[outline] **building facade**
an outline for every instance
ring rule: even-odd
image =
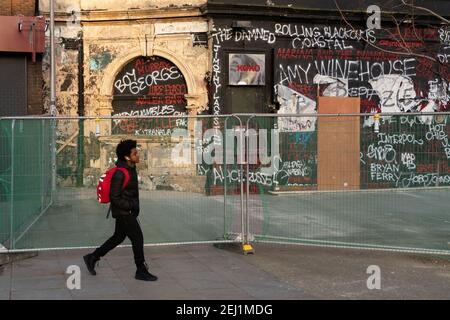
[[[279,130],[282,143],[273,174],[262,173],[260,164],[252,167],[248,177],[253,190],[266,191],[280,188],[290,190],[337,188],[371,188],[417,186],[435,181],[450,185],[449,167],[450,147],[444,138],[437,141],[439,151],[430,156],[424,148],[427,136],[446,136],[448,132],[441,133],[448,118],[428,117],[407,118],[407,112],[448,111],[450,104],[449,68],[450,46],[450,31],[446,20],[422,10],[396,6],[387,8],[383,1],[303,1],[299,3],[286,0],[193,0],[188,2],[163,0],[118,2],[112,1],[61,0],[56,2],[57,74],[57,106],[59,115],[122,116],[201,114],[216,115],[246,113],[283,114],[404,112],[406,117],[382,118],[382,126],[392,134],[386,136],[374,134],[374,118],[367,116],[353,123],[352,143],[346,143],[345,126],[335,127],[334,141],[327,146],[328,155],[339,155],[339,149],[347,152],[331,174],[323,164],[328,162],[318,150],[318,140],[332,141],[325,129],[330,123],[321,125],[316,117],[282,118],[254,125]],[[114,144],[124,137],[136,136],[143,150],[142,181],[143,188],[223,192],[224,180],[234,184],[239,178],[236,168],[186,163],[170,155],[177,141],[170,138],[175,129],[187,129],[192,137],[193,121],[132,120],[86,122],[82,129],[76,123],[62,131],[61,161],[68,164],[67,172],[82,162],[85,185],[94,185],[99,174],[114,162]],[[450,12],[449,0],[417,1],[417,6],[424,6],[438,13]],[[80,161],[80,152],[69,145],[78,134],[86,149]],[[44,87],[49,88],[49,51],[44,56]],[[395,120],[401,125],[408,124],[418,132],[402,136],[402,129],[395,128]],[[49,16],[48,1],[40,1],[40,14]],[[49,94],[44,99],[45,110],[49,109]],[[321,179],[324,175],[337,178],[333,181]],[[221,123],[218,118],[212,122],[217,128]],[[351,171],[351,177],[340,174]],[[367,12],[371,4],[378,6]],[[378,16],[377,8],[384,12]]]
[[[318,96],[361,97],[360,112],[403,112],[428,110],[441,111],[450,108],[448,97],[448,59],[449,51],[448,26],[444,20],[416,10],[414,15],[398,6],[389,7],[381,1],[361,1],[355,4],[351,1],[315,1],[304,1],[300,3],[284,0],[273,1],[253,0],[236,2],[232,0],[209,0],[203,12],[212,20],[213,29],[211,33],[213,41],[212,53],[213,70],[217,70],[214,85],[219,87],[217,96],[223,96],[223,102],[211,101],[210,106],[216,106],[216,113],[250,112],[274,112],[273,104],[282,104],[283,94],[289,89],[313,101]],[[366,12],[370,4],[378,4],[382,12],[393,12],[392,16],[384,13],[380,16],[380,26],[370,25],[374,16]],[[450,12],[450,3],[446,1],[422,1],[423,5],[440,12]],[[242,99],[233,100],[226,97],[239,95],[243,89],[256,99],[255,103],[241,104]],[[404,103],[394,101],[388,89],[396,90],[399,85],[403,89],[394,95],[405,99]],[[264,77],[264,82],[251,77]],[[258,72],[253,69],[248,66],[257,66]],[[276,106],[275,111],[279,111],[280,106]]]
[[[153,116],[198,114],[206,109],[208,97],[205,76],[209,68],[207,35],[208,22],[201,14],[200,7],[205,1],[193,0],[187,4],[183,1],[79,1],[68,0],[55,2],[56,68],[56,90],[58,115],[75,116]],[[65,173],[61,175],[63,182],[70,185],[71,181],[68,177],[74,174],[81,175],[78,163],[83,162],[84,185],[95,185],[101,172],[114,163],[116,144],[125,137],[137,136],[143,159],[141,166],[143,188],[180,188],[180,184],[190,188],[197,188],[184,177],[172,180],[173,174],[181,172],[195,180],[195,168],[171,161],[170,149],[161,145],[161,141],[169,138],[174,129],[188,127],[188,120],[164,122],[156,121],[124,120],[102,121],[98,124],[86,121],[83,128],[73,122],[61,129],[60,141],[65,142],[58,156]],[[50,84],[50,62],[48,53],[44,62],[44,79],[47,89]],[[41,1],[40,13],[48,17],[50,8],[47,1]],[[78,138],[78,145],[83,144],[85,152],[70,144]],[[49,109],[50,101],[48,93],[45,100],[45,109]],[[95,135],[97,124],[100,128],[99,135]],[[47,32],[47,45],[50,36]]]
[[[450,1],[415,1],[416,7],[402,6],[400,1],[327,1],[249,0],[245,1],[221,0],[209,0],[202,10],[211,22],[211,72],[209,110],[210,114],[247,113],[293,114],[336,113],[404,113],[405,117],[385,117],[381,120],[382,132],[375,134],[373,117],[363,117],[361,126],[356,118],[346,123],[328,121],[311,117],[290,117],[277,119],[271,124],[253,123],[255,127],[277,128],[280,133],[280,154],[272,162],[278,173],[266,175],[258,164],[248,175],[253,190],[347,189],[449,185],[450,172],[447,117],[407,117],[407,113],[446,111],[450,110],[450,49],[448,17],[450,10]],[[223,186],[224,180],[233,183],[233,168],[220,173],[214,172],[211,182],[214,186]],[[441,139],[432,153],[429,148],[430,139],[438,130]],[[211,169],[206,168],[202,172],[207,175]],[[417,7],[425,7],[433,12],[422,10]]]

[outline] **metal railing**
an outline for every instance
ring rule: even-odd
[[[15,119],[7,120],[1,119],[0,124],[0,160],[2,164],[0,172],[0,207],[1,211],[0,240],[8,248],[14,248],[16,243],[26,234],[30,226],[51,206],[51,192],[49,179],[51,178],[50,163],[51,151],[49,147],[51,138],[50,123],[44,120],[21,120]]]
[[[113,219],[105,220],[106,208],[96,202],[95,187],[99,177],[107,168],[114,165],[115,146],[121,139],[132,138],[138,140],[142,161],[138,166],[141,194],[141,221],[146,245],[167,245],[201,243],[231,243],[268,242],[444,254],[449,254],[450,214],[446,209],[450,203],[450,145],[448,141],[450,113],[431,113],[347,114],[240,114],[213,116],[85,117],[67,117],[1,118],[0,157],[2,163],[10,157],[11,167],[0,166],[0,203],[1,213],[0,242],[10,251],[92,247],[101,244],[113,231]],[[25,166],[17,168],[17,163],[30,163],[31,148],[22,146],[40,146],[40,167]],[[26,191],[34,176],[39,176],[42,193]],[[39,206],[19,206],[19,199],[29,199],[39,193]],[[56,155],[55,190],[51,192],[51,154]],[[56,121],[56,145],[51,147],[51,121]],[[20,128],[26,128],[29,142],[19,143]],[[38,122],[41,138],[30,128]]]
[[[279,155],[272,155],[272,176],[269,185],[248,182],[246,197],[247,208],[246,224],[247,236],[258,241],[276,243],[286,243],[440,254],[450,254],[450,237],[448,233],[450,226],[450,214],[447,209],[450,204],[450,145],[448,139],[450,132],[449,113],[391,113],[378,115],[366,114],[241,115],[248,118],[246,130],[272,127],[279,132]],[[247,165],[247,175],[259,167]]]
[[[14,133],[2,136],[5,143],[1,151],[0,157],[6,158],[10,155],[12,165],[9,170],[7,183],[8,197],[2,203],[2,207],[9,207],[9,218],[2,209],[2,244],[11,252],[34,249],[38,250],[93,247],[100,244],[114,231],[113,219],[105,220],[107,206],[97,204],[95,188],[100,175],[115,163],[115,148],[120,139],[131,138],[138,139],[142,160],[138,167],[140,179],[141,213],[139,218],[147,245],[207,243],[227,243],[242,242],[243,195],[237,191],[242,181],[230,184],[224,178],[222,185],[208,184],[208,180],[221,170],[214,169],[214,163],[207,164],[210,168],[207,174],[199,168],[204,163],[195,161],[197,142],[203,148],[202,143],[210,147],[218,142],[212,141],[213,135],[208,140],[195,141],[190,135],[195,125],[200,125],[200,135],[209,130],[221,130],[226,122],[230,125],[239,120],[223,116],[181,116],[132,118],[128,117],[107,117],[91,118],[65,117],[51,118],[47,117],[1,118],[2,127]],[[47,123],[49,128],[56,121],[56,146],[48,139],[44,153],[48,158],[34,162],[51,166],[51,156],[55,153],[57,166],[54,180],[48,168],[47,174],[48,180],[40,195],[51,193],[53,201],[51,206],[29,207],[18,206],[18,197],[29,198],[30,192],[27,188],[38,170],[31,167],[24,174],[17,171],[14,164],[29,157],[29,150],[22,148],[26,145],[39,145],[36,133],[29,136],[30,140],[18,142],[15,129],[19,121],[24,128],[32,127],[34,123]],[[137,130],[136,125],[155,135],[135,136],[129,129]],[[19,226],[16,222],[22,215],[30,218]],[[56,189],[52,192],[52,180],[56,181]],[[226,188],[233,192],[227,195]],[[80,122],[84,129],[80,131]],[[189,158],[183,152],[189,152]],[[31,157],[27,161],[36,160]]]

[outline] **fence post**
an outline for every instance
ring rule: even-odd
[[[227,165],[226,156],[227,154],[226,143],[227,122],[229,118],[230,117],[226,117],[224,123],[224,129],[225,135],[223,139],[223,153],[224,161],[223,159],[224,188],[224,239],[225,239],[227,223],[226,222],[226,214],[227,194]],[[203,153],[203,148],[202,151]]]
[[[250,192],[250,141],[250,137],[248,133],[250,122],[256,115],[251,115],[247,120],[245,128],[245,141],[246,149],[245,156],[247,167],[245,177],[246,175],[247,188],[245,198],[245,203],[246,201],[245,208],[246,221],[245,228],[245,244],[249,245],[248,237],[250,233],[250,219],[248,213],[248,207]],[[244,252],[249,253],[253,253],[253,249],[251,246],[244,250]]]
[[[77,158],[76,179],[76,183],[77,187],[83,187],[83,184],[84,164],[84,120],[85,119],[81,118],[78,120],[78,124],[79,130],[78,129],[77,150]]]
[[[244,201],[244,197],[243,192],[244,194],[243,181],[244,179],[243,172],[244,174],[242,161],[241,160],[240,167],[240,189],[241,209],[241,228],[242,238],[241,243],[242,241],[242,246],[244,247],[246,242],[245,227],[245,220]],[[242,122],[240,118],[236,116],[233,117],[236,117],[239,121],[239,127],[242,128]],[[242,156],[242,147],[245,151],[245,145],[243,148],[241,141],[240,146],[241,144],[241,150],[237,150]],[[242,130],[240,133],[239,139],[241,140]]]
[[[53,194],[56,190],[56,149],[57,151],[56,144],[56,118],[55,120],[53,116],[52,118],[51,123],[51,154],[52,182],[52,186],[51,191],[52,189],[51,196],[53,200]]]
[[[437,176],[436,183],[436,187],[439,187],[440,169],[440,161],[438,161],[437,164]]]
[[[243,185],[243,166],[241,162],[240,167],[240,193],[241,207],[240,205],[241,211],[241,244],[243,248],[245,244],[245,218],[244,214]],[[226,186],[227,174],[226,161],[224,161],[224,198],[225,196],[224,201],[226,200]],[[239,121],[240,127],[242,127],[242,123],[241,119],[237,116],[233,114],[234,115],[230,115],[235,118]],[[227,124],[228,116],[225,120],[225,131],[227,128]],[[226,148],[225,150],[225,160],[226,158]],[[223,140],[226,140],[226,132],[225,135],[225,139]],[[242,142],[241,144],[241,149],[242,147]],[[242,155],[242,149],[240,152],[241,152]],[[225,209],[226,211],[226,207],[225,205]]]
[[[45,200],[44,198],[45,180],[44,165],[45,167],[44,156],[44,137],[45,131],[44,129],[45,125],[44,121],[46,120],[41,120],[41,138],[40,151],[40,155],[39,160],[40,158],[41,172],[41,211],[45,210],[44,209],[44,204]]]
[[[226,144],[227,134],[227,125],[229,117],[226,117],[224,124],[225,136],[223,140],[224,148],[223,146],[224,164],[223,168],[224,182],[224,213],[226,217],[226,211],[227,191],[227,178],[228,180],[227,171],[227,160],[226,162],[227,154]],[[243,168],[241,163],[240,178],[240,183],[241,189],[240,193],[241,203],[241,240],[242,246],[244,245],[245,229],[245,225],[243,205]],[[231,116],[239,120],[240,125],[242,125],[241,119],[235,115]],[[226,228],[226,221],[225,226]]]
[[[246,217],[246,213],[244,209],[244,188],[243,184],[244,178],[244,171],[242,159],[243,155],[245,160],[245,154],[243,151],[247,152],[247,148],[245,145],[245,135],[244,137],[244,141],[242,141],[242,135],[244,134],[241,129],[244,129],[242,125],[242,120],[238,116],[233,114],[232,116],[238,119],[239,123],[240,133],[239,137],[240,141],[240,150],[236,150],[239,152],[240,156],[237,160],[241,160],[240,167],[240,187],[241,209],[241,225],[242,241],[241,239],[242,249],[244,254],[253,253],[253,248],[248,242],[248,235],[245,231],[248,229]],[[248,176],[247,178],[247,186],[248,184]],[[249,200],[247,196],[246,199]],[[247,202],[246,205],[248,205],[248,201]]]
[[[10,246],[10,250],[14,250],[15,248],[14,237],[14,154],[15,152],[14,143],[15,119],[13,119],[11,125],[11,174],[10,195]]]
[[[249,243],[249,207],[248,209],[249,204],[250,184],[249,175],[250,171],[249,162],[249,148],[250,144],[249,137],[249,124],[251,120],[256,116],[252,115],[246,120],[245,135],[245,150],[246,172],[246,208],[245,213],[246,217],[245,230],[245,243],[243,249],[245,254],[254,253],[253,247]]]

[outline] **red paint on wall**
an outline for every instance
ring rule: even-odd
[[[0,16],[0,52],[10,52],[33,53],[33,62],[35,62],[35,53],[43,53],[45,49],[45,17],[6,16]]]

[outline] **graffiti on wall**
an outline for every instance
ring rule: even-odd
[[[312,114],[316,112],[316,102],[309,98],[284,85],[276,85],[275,89],[277,100],[280,106],[278,114]],[[313,117],[286,117],[278,117],[278,129],[282,132],[310,132],[315,131],[315,125],[317,118]]]
[[[358,51],[348,53],[364,59],[380,59],[365,61],[358,59],[342,59],[338,57],[346,53],[314,51],[297,50],[293,52],[286,49],[278,49],[276,57],[278,69],[277,82],[313,99],[317,94],[317,84],[321,85],[321,96],[361,97],[361,112],[411,112],[444,110],[448,108],[448,81],[428,74],[424,74],[423,67],[418,66],[425,62],[410,58],[404,58],[386,53],[374,52],[370,54]],[[296,57],[304,57],[300,60]],[[327,55],[330,59],[324,59]]]
[[[379,133],[370,127],[361,127],[361,151],[360,155],[361,175],[361,188],[366,189],[450,186],[450,116],[433,116],[429,124],[424,124],[419,116],[404,116],[382,117]],[[317,188],[317,130],[310,132],[280,132],[280,147],[279,154],[276,159],[272,159],[274,171],[268,174],[261,165],[250,165],[248,176],[246,171],[242,172],[237,164],[221,165],[209,165],[201,164],[197,165],[198,175],[207,176],[207,189],[227,184],[228,191],[239,193],[239,185],[241,181],[250,183],[250,190],[259,192],[270,190],[275,190],[280,187],[311,189]]]
[[[379,133],[374,133],[372,128],[363,129],[363,137],[361,147],[361,159],[362,187],[367,188],[378,188],[391,187],[398,188],[446,186],[450,185],[450,145],[449,141],[450,127],[447,117],[434,116],[426,125],[418,116],[403,116],[399,117],[385,117],[382,121]]]
[[[275,76],[274,91],[277,95],[276,85],[283,85],[315,101],[317,96],[317,84],[321,85],[319,95],[361,97],[361,112],[401,112],[447,110],[449,106],[448,94],[450,70],[449,62],[450,52],[449,30],[443,28],[414,30],[404,29],[404,39],[420,36],[423,40],[434,41],[432,48],[436,50],[434,58],[442,65],[435,66],[433,61],[424,57],[411,56],[395,53],[399,46],[397,39],[391,39],[373,29],[354,29],[340,26],[268,23],[251,29],[237,31],[223,26],[216,27],[213,34],[214,46],[213,71],[215,76],[214,83],[215,90],[221,88],[224,81],[221,77],[220,68],[221,47],[241,47],[242,43],[271,46],[275,50],[273,63]],[[216,90],[216,97],[213,102],[215,113],[220,112],[220,91]],[[424,46],[423,42],[410,40],[405,44],[410,48],[418,48]],[[372,48],[369,44],[373,44],[392,52],[386,52]],[[436,84],[429,81],[439,82],[439,95],[433,94],[436,89]]]
[[[315,131],[306,132],[279,132],[279,154],[275,154],[271,147],[271,138],[267,136],[268,149],[272,150],[269,156],[270,158],[270,168],[261,164],[249,165],[248,180],[246,172],[241,172],[240,167],[236,162],[224,165],[220,164],[209,165],[204,162],[197,165],[197,173],[198,175],[207,177],[205,189],[208,192],[217,187],[224,187],[225,182],[229,193],[239,193],[241,180],[244,184],[249,182],[251,192],[275,189],[279,187],[301,187],[314,188],[317,184],[317,167],[316,144],[317,139]],[[270,127],[273,125],[269,121],[264,123]],[[261,124],[254,123],[253,125],[261,127]],[[253,150],[248,150],[249,157]],[[209,152],[205,147],[204,152]]]
[[[229,29],[230,21],[215,21],[213,32],[213,69],[211,103],[212,114],[220,114],[227,98],[222,92],[227,83],[226,75],[222,72],[224,52],[230,49],[268,48],[267,52],[273,52],[273,59],[265,58],[271,61],[274,76],[272,94],[277,114],[312,114],[317,112],[317,96],[359,97],[361,102],[360,109],[361,113],[423,112],[446,111],[450,110],[450,31],[446,28],[406,28],[401,30],[404,43],[383,30],[350,28],[342,25],[322,25],[268,22],[253,22],[254,27],[241,30]],[[448,131],[446,125],[438,133],[431,126],[440,125],[434,116],[405,117],[382,118],[384,131],[395,132],[405,127],[410,129],[408,134],[374,134],[373,117],[368,117],[361,122],[361,169],[365,174],[361,182],[362,188],[373,188],[379,186],[403,187],[422,186],[428,183],[446,183],[445,174],[436,177],[432,176],[437,170],[443,173],[448,171],[448,149],[446,140],[442,133]],[[317,124],[314,117],[285,117],[275,120],[283,141],[296,141],[282,146],[277,174],[263,181],[263,185],[291,185],[306,186],[316,185],[317,165],[316,157],[317,139]],[[402,50],[402,45],[410,49],[425,48],[438,63],[424,57],[395,53]],[[214,173],[212,183],[219,183],[228,177],[237,177],[232,171],[228,172]],[[256,166],[252,169],[253,177],[257,177],[260,167]],[[305,174],[294,178],[284,179],[292,173]],[[426,134],[441,137],[429,141]],[[372,44],[387,50],[377,50]]]
[[[179,69],[171,62],[161,57],[149,57],[151,58],[138,57],[127,64],[123,69],[116,77],[114,84],[113,113],[114,116],[134,117],[151,116],[173,116],[186,114],[186,103],[185,94],[187,94],[187,87],[183,76]],[[187,123],[186,119],[178,118],[170,119],[114,119],[112,129],[113,134],[129,134],[149,136],[170,136],[175,128],[187,128]]]

